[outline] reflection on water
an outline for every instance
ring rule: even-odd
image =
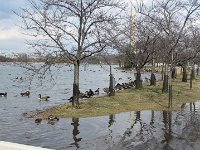
[[[114,124],[115,120],[115,115],[109,115],[109,120],[108,124],[109,122],[108,127],[110,127]]]
[[[72,118],[72,129],[71,129],[73,141],[68,145],[72,145],[67,149],[82,149],[89,150],[87,149],[98,150],[147,150],[161,150],[159,149],[168,150],[198,150],[200,145],[200,112],[200,102],[185,104],[180,112],[161,111],[163,112],[155,111],[142,111],[130,112],[106,116],[101,117],[87,118]]]
[[[22,77],[19,73],[23,71],[10,66],[0,66],[1,72],[0,76],[1,80],[0,88],[0,92],[6,92],[8,93],[7,97],[0,97],[0,140],[13,142],[43,147],[60,150],[73,150],[77,149],[86,150],[137,150],[162,150],[199,150],[200,144],[200,102],[182,104],[180,112],[154,111],[150,110],[146,111],[129,112],[106,116],[89,118],[60,118],[60,120],[53,125],[44,120],[42,120],[40,124],[36,124],[34,119],[30,118],[25,118],[20,115],[24,112],[39,109],[39,110],[57,104],[66,102],[66,100],[71,94],[71,85],[73,73],[69,67],[67,70],[61,70],[57,77],[57,85],[50,87],[48,82],[45,82],[47,89],[43,87],[37,87],[33,82],[33,86],[30,90],[31,92],[30,97],[21,97],[20,92],[28,90],[28,85],[23,85],[25,78],[20,79],[16,79],[17,76]],[[101,88],[108,86],[109,74],[109,70],[107,71],[103,68],[99,68],[96,66],[91,66],[84,71],[82,70],[86,69],[82,67],[81,76],[81,90],[92,89]],[[116,78],[124,77],[133,76],[135,75],[131,72],[122,72],[118,70],[113,71]],[[39,102],[38,97],[39,93],[50,96],[51,98],[49,102]],[[8,79],[9,76],[12,80]]]
[[[171,112],[165,111],[161,112],[155,111],[142,111],[134,112],[134,123],[131,124],[122,135],[121,139],[109,149],[116,150],[133,150],[131,149],[138,150],[148,149],[151,150],[161,150],[159,149],[168,150],[199,150],[200,144],[200,112],[199,114],[200,108],[200,102],[195,102],[197,103],[183,104],[181,112]]]
[[[55,125],[49,125],[46,120],[37,125],[33,123],[33,119],[28,119],[20,120],[20,126],[24,126],[24,130],[20,130],[20,127],[10,123],[9,119],[0,118],[1,125],[0,136],[1,140],[4,140],[44,147],[62,150],[73,150],[78,149],[89,150],[87,149],[96,150],[147,150],[145,149],[152,150],[198,150],[200,146],[200,102],[188,103],[182,105],[182,109],[180,112],[156,111],[148,110],[150,111],[141,111],[122,113],[113,115],[89,118],[61,118]],[[12,127],[11,134],[7,133],[7,128],[9,128]]]
[[[172,120],[172,112],[163,111],[163,116],[164,130],[164,138],[161,142],[163,145],[164,143],[163,149],[170,149],[170,142],[172,139],[173,138],[172,133],[171,125],[173,124],[171,124]]]
[[[71,145],[75,145],[78,149],[80,147],[78,143],[79,142],[80,142],[82,138],[78,138],[79,133],[80,133],[78,128],[79,124],[79,118],[74,118],[73,116],[72,121],[71,125],[73,126],[72,136],[73,136],[74,143],[69,144]]]

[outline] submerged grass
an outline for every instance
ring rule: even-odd
[[[71,106],[71,104],[65,104],[53,107],[46,110],[38,115],[37,117],[47,118],[47,116],[52,115],[63,117],[90,117],[106,115],[114,114],[122,112],[132,111],[149,110],[168,110],[167,106],[168,106],[168,93],[162,93],[162,81],[158,81],[156,86],[151,86],[145,85],[144,88],[139,90],[135,89],[130,89],[117,92],[115,96],[111,97],[107,97],[107,96],[91,98],[80,102],[80,109],[76,109]],[[193,102],[200,99],[200,77],[197,77],[193,82],[193,87],[194,88],[190,89],[189,81],[186,83],[182,82],[180,77],[173,81],[173,106],[172,110],[176,111],[180,109],[180,105],[184,103]]]

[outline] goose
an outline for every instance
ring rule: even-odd
[[[96,91],[95,89],[95,94],[98,95],[99,95],[99,87]]]
[[[41,123],[42,119],[41,118],[37,118],[36,120],[35,118],[35,123],[37,123],[37,124]]]
[[[25,92],[23,93],[24,92],[20,93],[22,97],[23,96],[29,96],[30,94],[30,92],[28,91]]]
[[[55,116],[51,115],[49,116],[48,117],[48,121],[59,121],[59,118]]]
[[[85,93],[81,93],[83,92],[79,93],[79,97],[80,99],[87,98],[88,98],[88,92],[86,91]]]
[[[39,99],[41,100],[48,101],[48,98],[51,98],[48,96],[41,97],[41,94],[39,94]]]
[[[90,89],[89,88],[88,95],[90,97],[94,95],[94,92]]]
[[[109,94],[109,88],[104,88],[103,91],[107,94]]]
[[[72,96],[68,99],[70,103],[71,102],[73,101],[73,96]]]
[[[0,96],[7,96],[7,92],[3,93],[0,93]]]

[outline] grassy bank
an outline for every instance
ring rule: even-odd
[[[40,113],[37,117],[47,118],[47,116],[52,115],[63,117],[89,117],[106,115],[113,114],[130,111],[147,110],[168,110],[167,105],[168,107],[168,96],[166,93],[162,93],[161,88],[162,90],[162,81],[158,81],[156,86],[144,86],[144,88],[140,90],[133,89],[129,89],[117,92],[115,96],[111,97],[101,97],[84,100],[80,102],[80,109],[76,109],[71,106],[71,103],[57,106],[48,109],[42,113]],[[189,81],[186,83],[181,82],[180,77],[173,81],[173,110],[179,110],[182,103],[194,102],[200,99],[200,77],[197,77],[193,82],[193,88],[190,90]]]

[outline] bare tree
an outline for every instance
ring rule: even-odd
[[[172,103],[172,89],[171,72],[173,67],[174,67],[176,59],[175,58],[175,53],[178,46],[183,35],[184,31],[188,24],[189,24],[197,18],[195,16],[199,10],[200,4],[198,1],[192,1],[188,0],[180,1],[166,0],[158,1],[156,0],[152,2],[152,6],[147,9],[141,9],[140,13],[146,16],[151,20],[151,24],[154,24],[158,30],[159,30],[162,36],[165,40],[166,41],[164,50],[167,52],[165,52],[165,56],[167,59],[166,75],[168,78],[168,66],[170,66],[170,71],[169,82],[168,81],[166,77],[163,84],[163,91],[167,91],[168,87],[166,83],[169,83],[169,102],[170,107]]]
[[[187,66],[189,63],[192,67],[191,71],[194,76],[194,64],[198,64],[198,60],[197,58],[199,54],[200,50],[200,33],[200,29],[197,24],[192,24],[186,28],[184,35],[181,40],[180,43],[181,43],[179,47],[180,47],[177,51],[177,61],[179,65],[183,68],[183,72],[182,79],[183,82],[187,82],[187,70],[188,70]],[[194,78],[193,76],[192,78]]]
[[[145,17],[147,16],[141,16],[139,21],[138,19],[137,22],[137,38],[135,54],[135,59],[134,66],[136,70],[136,88],[140,88],[142,87],[141,74],[141,70],[147,63],[151,63],[153,61],[154,55],[156,51],[156,44],[159,38],[159,34],[160,34],[154,27],[153,25],[149,24],[149,22],[148,18]],[[152,73],[153,75],[153,72]]]
[[[73,94],[73,98],[72,105],[78,107],[79,107],[79,68],[80,64],[84,59],[102,51],[106,48],[109,42],[107,35],[108,31],[111,33],[113,27],[121,26],[121,20],[124,18],[123,15],[125,11],[125,4],[119,0],[52,0],[39,0],[37,3],[33,0],[28,0],[30,7],[23,9],[23,14],[18,14],[23,20],[25,29],[29,31],[28,33],[32,36],[36,37],[39,40],[28,41],[28,45],[29,44],[39,52],[45,55],[53,56],[51,57],[47,57],[50,65],[55,60],[50,58],[61,58],[64,60],[68,61],[74,65],[74,73]]]
[[[153,56],[155,52],[155,48],[156,42],[159,38],[159,34],[152,24],[149,24],[149,20],[150,21],[147,17],[143,15],[139,15],[136,21],[134,19],[135,23],[133,23],[133,18],[132,20],[130,12],[128,16],[126,19],[126,23],[124,24],[125,28],[117,29],[121,31],[119,34],[120,34],[117,38],[113,38],[111,39],[115,39],[111,42],[114,43],[114,48],[116,48],[121,56],[124,57],[120,60],[124,60],[124,67],[126,67],[135,68],[136,72],[136,87],[137,89],[142,88],[141,71],[142,68],[148,63],[152,62]],[[136,8],[136,10],[139,9],[140,8]],[[134,31],[133,33],[133,29],[134,27]]]

